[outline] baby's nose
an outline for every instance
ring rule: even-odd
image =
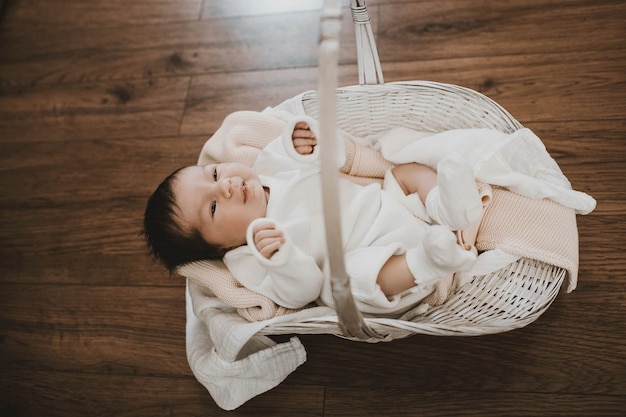
[[[232,188],[241,188],[243,185],[243,179],[239,177],[230,177],[228,178],[224,178],[221,182],[220,187],[225,196],[229,198],[232,196]]]
[[[244,182],[242,178],[238,176],[233,176],[235,177],[230,177],[230,181],[231,187],[235,188],[239,188],[243,186],[243,182]]]

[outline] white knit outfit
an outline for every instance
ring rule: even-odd
[[[444,227],[429,225],[415,217],[389,193],[382,191],[379,184],[361,186],[340,178],[341,222],[346,269],[350,278],[353,294],[360,310],[369,313],[390,313],[400,311],[414,305],[430,293],[437,282],[453,272],[447,262],[450,258],[456,263],[453,267],[465,270],[473,263],[473,255],[458,246],[452,232]],[[285,234],[287,241],[271,259],[264,258],[253,245],[250,232],[248,243],[227,253],[223,261],[238,281],[248,288],[270,298],[280,305],[290,308],[298,308],[315,301],[332,306],[333,302],[325,250],[324,219],[322,213],[322,198],[317,153],[305,156],[296,153],[291,142],[292,123],[287,125],[285,135],[269,144],[258,157],[255,169],[264,185],[270,189],[266,218],[272,220]],[[408,252],[407,263],[416,280],[416,286],[400,295],[389,297],[385,296],[376,282],[380,270],[391,256]],[[310,126],[316,122],[308,120]]]
[[[384,183],[384,189],[390,193],[415,216],[430,224],[434,223],[447,226],[452,230],[464,230],[471,226],[482,214],[483,202],[473,175],[472,167],[464,161],[461,155],[452,153],[437,164],[437,176],[438,184],[428,194],[424,204],[416,192],[406,196],[389,168],[385,174]]]

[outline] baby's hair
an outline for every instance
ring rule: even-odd
[[[148,199],[144,215],[144,223],[142,233],[148,246],[149,254],[157,261],[164,265],[171,273],[180,265],[198,260],[209,259],[220,259],[226,251],[222,248],[206,243],[198,229],[186,230],[181,226],[178,214],[180,210],[176,202],[174,187],[180,172],[185,166],[176,170],[167,177],[163,181]]]

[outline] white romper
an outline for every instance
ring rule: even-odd
[[[225,264],[238,281],[248,288],[268,297],[278,304],[290,308],[299,308],[316,301],[326,305],[333,305],[327,261],[319,166],[316,153],[304,157],[288,147],[292,142],[278,137],[266,147],[258,158],[255,167],[263,185],[271,189],[265,218],[274,221],[285,234],[287,241],[271,259],[264,258],[250,242],[252,227],[249,227],[249,244],[230,251],[224,257]],[[345,266],[351,281],[351,288],[359,309],[366,313],[394,313],[414,305],[431,292],[435,282],[424,282],[403,294],[387,298],[376,283],[379,271],[391,256],[402,254],[408,249],[418,246],[430,226],[413,215],[378,184],[358,185],[340,177],[340,202]]]

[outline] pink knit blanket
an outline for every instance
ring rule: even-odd
[[[578,248],[578,235],[575,211],[548,199],[536,200],[516,194],[504,189],[494,187],[492,201],[487,207],[478,231],[476,246],[479,251],[498,249],[511,254],[536,260],[566,269],[568,273],[566,292],[570,292],[574,290],[577,284],[579,255]]]

